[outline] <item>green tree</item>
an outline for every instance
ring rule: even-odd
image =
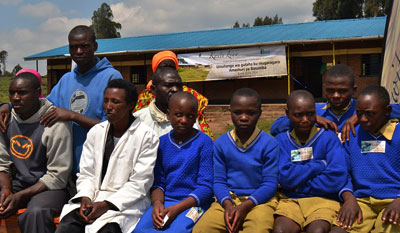
[[[256,17],[254,21],[253,26],[260,26],[264,25],[263,20],[261,17]]]
[[[242,26],[243,27],[250,27],[250,24],[248,22],[247,24],[243,23]]]
[[[381,16],[389,14],[390,6],[392,0],[316,0],[313,4],[313,16],[315,16],[317,21],[320,20],[345,19],[353,18],[370,17]]]
[[[240,23],[239,25],[238,21],[235,21],[234,26],[233,24],[233,28],[240,28]]]
[[[21,64],[17,64],[13,69],[11,73],[14,77],[18,71],[22,69],[23,68],[19,65]]]
[[[391,2],[393,0],[365,0],[364,5],[364,16],[367,17],[372,17],[388,15],[389,14]]]
[[[121,24],[113,21],[114,16],[110,7],[107,3],[102,3],[102,5],[97,10],[93,12],[92,20],[92,24],[90,27],[95,31],[97,39],[112,38],[117,38],[121,37],[120,32],[117,31],[122,29]]]
[[[0,64],[2,64],[3,74],[6,74],[6,61],[8,56],[8,52],[4,50],[3,49],[0,53]]]

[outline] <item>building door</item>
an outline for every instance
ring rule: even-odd
[[[305,80],[306,80],[307,90],[313,94],[314,98],[321,98],[322,96],[322,77],[321,73],[322,59],[321,57],[305,57],[307,58],[303,58],[303,63],[304,71],[303,69]]]

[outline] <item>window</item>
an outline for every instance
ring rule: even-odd
[[[135,84],[147,84],[146,70],[146,66],[132,66],[131,69],[131,81]]]
[[[380,72],[380,68],[381,54],[363,54],[365,55],[361,55],[361,66],[362,64],[361,71],[361,76],[367,77],[370,76],[378,76]]]

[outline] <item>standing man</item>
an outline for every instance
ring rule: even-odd
[[[42,116],[48,111],[52,109],[52,104],[46,99],[38,99],[41,93],[39,80],[34,74],[25,72],[18,75],[11,81],[9,89],[10,100],[13,106],[12,114],[5,133],[0,136],[0,218],[6,218],[14,214],[21,208],[27,208],[18,218],[18,224],[22,233],[47,233],[54,232],[56,227],[52,219],[58,215],[68,199],[68,194],[65,188],[72,168],[72,138],[71,125],[67,122],[58,122],[50,127],[45,127],[39,123]],[[12,173],[11,165],[16,168]]]
[[[73,28],[70,32],[68,37],[69,45],[69,51],[72,59],[78,66],[71,72],[66,73],[55,86],[46,98],[55,105],[54,110],[45,114],[40,122],[45,126],[51,127],[55,122],[62,121],[72,121],[73,143],[73,174],[79,173],[79,163],[82,150],[82,146],[86,138],[87,133],[90,128],[101,121],[105,120],[105,113],[103,107],[103,91],[106,87],[109,80],[122,78],[121,74],[113,68],[110,62],[105,58],[101,59],[97,58],[94,54],[98,47],[96,40],[94,31],[90,28],[84,25],[80,25]],[[3,132],[5,126],[1,117],[0,125]],[[3,113],[3,108],[8,106],[4,104],[0,110],[0,117]]]

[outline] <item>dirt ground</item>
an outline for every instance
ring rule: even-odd
[[[208,123],[211,129],[214,134],[223,134],[226,130],[226,126],[231,123],[231,121],[229,109],[229,105],[209,105],[205,110],[205,116]],[[262,104],[262,114],[260,118],[262,120],[273,120],[280,116],[285,115],[285,104]]]

